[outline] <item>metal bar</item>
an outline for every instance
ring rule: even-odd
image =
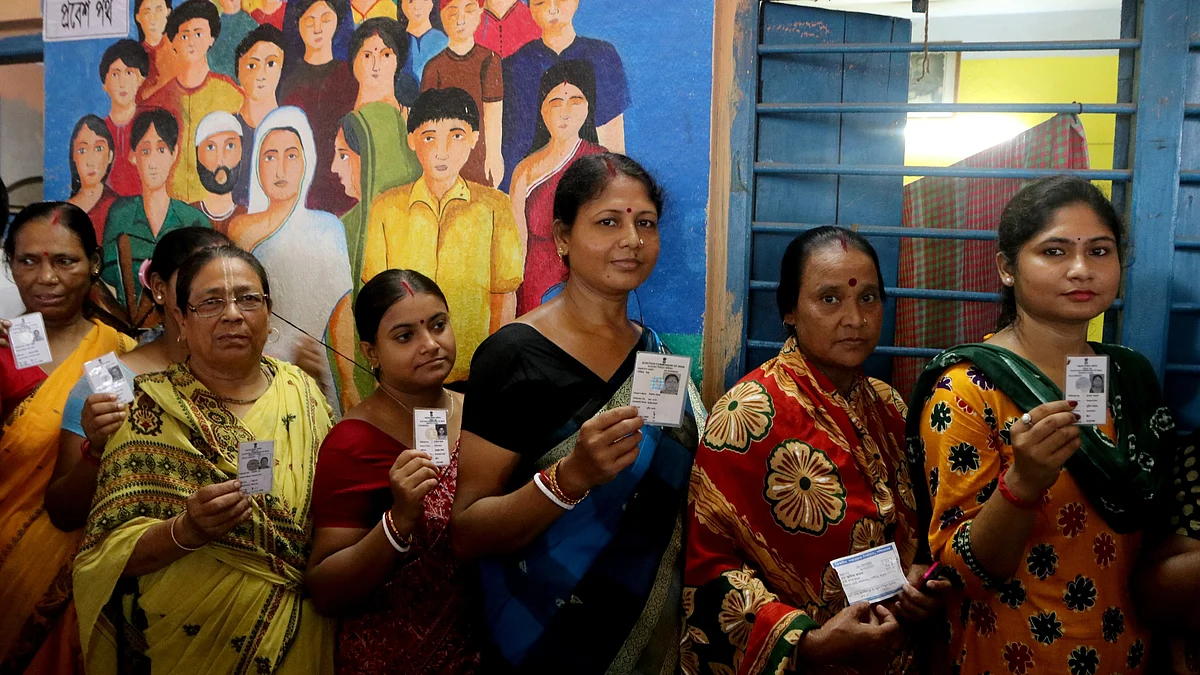
[[[1127,115],[1136,113],[1136,105],[1129,103],[987,103],[965,104],[851,103],[759,103],[756,108],[759,114],[824,113],[1015,113],[1115,114]]]
[[[1140,2],[1139,33],[1144,42],[1137,59],[1136,97],[1139,113],[1134,119],[1132,163],[1138,169],[1130,188],[1130,208],[1128,222],[1133,223],[1132,234],[1133,249],[1154,263],[1130,266],[1126,278],[1125,297],[1138,299],[1125,310],[1121,319],[1121,343],[1142,353],[1154,367],[1161,380],[1166,362],[1171,303],[1170,292],[1174,262],[1174,230],[1180,193],[1179,164],[1189,63],[1188,50],[1190,39],[1187,19],[1191,0],[1158,0],[1154,2]]]
[[[1184,112],[1185,116],[1196,116],[1200,115],[1200,104],[1194,103],[1187,103],[1184,107]]]
[[[1179,182],[1185,184],[1191,184],[1200,183],[1200,170],[1179,170],[1178,172]]]
[[[1175,239],[1174,246],[1177,251],[1181,250],[1190,251],[1200,250],[1200,237],[1180,236]]]
[[[1170,309],[1171,313],[1200,313],[1200,303],[1172,303]]]
[[[876,347],[873,353],[879,355],[898,357],[932,358],[940,354],[942,350],[933,348],[904,347],[880,345]],[[764,340],[748,340],[747,347],[754,349],[767,349],[777,351],[783,347],[783,342]]]
[[[888,226],[866,226],[852,225],[848,227],[865,236],[975,241],[994,241],[998,237],[995,230],[959,230],[928,228],[912,228]],[[812,224],[777,222],[761,222],[757,221],[752,224],[752,232],[757,233],[798,234],[829,224]]]
[[[0,65],[27,63],[35,63],[44,61],[44,43],[39,33],[20,35],[0,38]]]
[[[1044,41],[978,42],[929,43],[928,52],[1010,52],[1033,51],[1071,51],[1094,50],[1138,49],[1142,41],[1134,39],[1112,40]],[[758,45],[758,53],[762,55],[774,54],[839,53],[922,52],[927,48],[924,43],[880,43],[828,44],[802,44]]]
[[[1133,175],[1132,170],[1098,170],[1039,168],[996,168],[905,166],[826,164],[803,164],[756,162],[753,171],[759,175],[847,175],[870,176],[926,176],[966,178],[1034,179],[1058,175],[1075,175],[1089,180],[1130,181]]]
[[[1200,364],[1166,363],[1164,369],[1165,372],[1197,375],[1200,375]]]

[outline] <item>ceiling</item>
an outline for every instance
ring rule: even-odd
[[[1107,10],[1120,10],[1121,0],[1054,0],[1050,2],[1043,0],[930,0],[930,14],[935,20],[939,16],[965,16]],[[911,0],[780,0],[791,4],[813,6],[838,10],[857,11],[911,18],[915,18],[911,11]]]

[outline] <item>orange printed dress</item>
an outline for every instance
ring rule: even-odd
[[[961,675],[1055,673],[1086,675],[1144,672],[1150,633],[1138,622],[1128,588],[1142,541],[1142,533],[1117,534],[1098,513],[1070,471],[1064,471],[1041,503],[1016,575],[1008,580],[995,579],[973,558],[970,541],[973,520],[996,489],[999,475],[1013,462],[1010,429],[1024,412],[979,369],[968,361],[947,368],[937,380],[920,416],[925,472],[932,509],[928,535],[933,557],[960,575],[964,588],[961,610],[951,614],[951,652]],[[1117,437],[1112,412],[1101,430],[1110,439]]]

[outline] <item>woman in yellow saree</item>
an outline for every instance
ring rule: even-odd
[[[88,674],[100,675],[130,672],[159,674],[332,673],[333,628],[300,593],[311,540],[310,502],[317,450],[332,424],[331,412],[315,381],[290,364],[261,356],[269,332],[270,296],[265,272],[255,258],[234,246],[203,249],[185,261],[177,276],[177,317],[192,356],[164,372],[139,376],[129,417],[109,442],[103,456],[96,496],[75,569],[80,632]],[[247,495],[246,467],[239,473],[239,448],[254,442],[274,442],[269,486],[264,494]]]
[[[55,466],[62,412],[69,391],[82,372],[84,362],[110,352],[121,353],[132,347],[134,341],[107,326],[87,319],[84,310],[93,279],[98,275],[100,262],[94,229],[85,212],[71,204],[47,201],[26,207],[13,221],[3,248],[23,303],[29,312],[41,312],[46,332],[15,331],[11,338],[19,344],[45,339],[49,344],[52,362],[18,369],[11,350],[0,342],[0,398],[4,422],[0,438],[0,672],[77,673],[79,649],[71,588],[71,565],[83,530],[64,532],[55,528],[43,508],[43,498]]]

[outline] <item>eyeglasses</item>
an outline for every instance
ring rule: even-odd
[[[199,318],[212,318],[222,315],[225,311],[228,301],[224,298],[211,298],[196,305],[187,305],[188,309],[195,313]],[[234,302],[241,312],[255,312],[262,309],[269,295],[261,293],[248,293],[234,297]]]

